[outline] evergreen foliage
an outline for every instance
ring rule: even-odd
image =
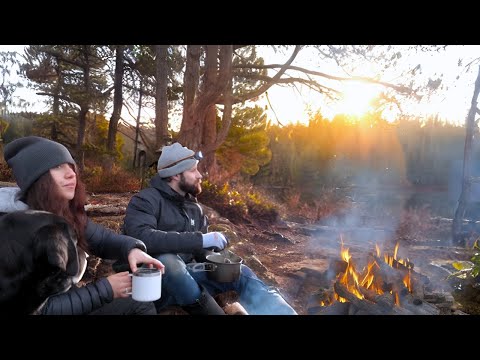
[[[227,137],[225,141],[216,153],[218,160],[223,172],[230,178],[239,175],[246,177],[254,175],[259,171],[260,167],[267,164],[271,159],[271,152],[268,146],[270,141],[265,130],[267,121],[264,111],[259,106],[241,108],[237,109],[232,119],[232,123]]]

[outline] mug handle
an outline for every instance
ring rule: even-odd
[[[132,295],[132,291],[128,292],[125,292],[125,294],[130,295]],[[131,273],[129,273],[128,276],[133,277],[133,274]]]
[[[185,265],[193,272],[210,271],[215,271],[217,267],[215,264],[211,263],[190,263]]]

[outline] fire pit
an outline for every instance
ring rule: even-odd
[[[324,314],[355,315],[367,314],[372,315],[436,315],[440,313],[440,309],[425,300],[425,287],[429,282],[428,278],[414,271],[414,264],[407,259],[397,258],[399,244],[397,243],[392,253],[385,252],[382,254],[379,247],[375,245],[375,252],[368,254],[367,265],[360,271],[356,270],[356,265],[351,256],[348,249],[341,242],[340,259],[331,262],[331,267],[335,274],[332,287],[317,295],[317,305],[313,309],[309,309],[309,313]]]

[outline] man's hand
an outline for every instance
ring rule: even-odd
[[[208,232],[210,233],[202,234],[203,240],[203,248],[209,249],[210,248],[216,250],[223,250],[228,244],[228,242],[225,236],[220,232]]]

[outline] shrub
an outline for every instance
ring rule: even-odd
[[[250,217],[260,220],[267,221],[268,223],[272,223],[277,221],[279,217],[279,212],[275,205],[267,200],[261,195],[259,193],[249,192],[247,195],[247,206]]]
[[[9,168],[6,162],[0,162],[0,181],[13,182],[15,181],[13,175],[13,173],[10,167]]]
[[[271,223],[277,220],[280,215],[276,206],[259,193],[251,190],[244,186],[238,185],[234,188],[228,184],[218,185],[205,180],[202,184],[203,191],[199,197],[199,201],[210,207],[214,208],[220,214],[235,223],[239,223],[257,221],[263,221]]]
[[[239,223],[243,222],[247,214],[247,207],[239,192],[232,190],[228,184],[218,185],[205,180],[202,184],[203,191],[199,197],[199,200],[206,205],[213,208],[217,211],[224,217],[235,223]]]
[[[95,192],[99,193],[104,192],[116,192],[120,193],[125,192],[129,192],[139,190],[140,186],[140,180],[133,174],[123,169],[116,165],[113,165],[111,173],[106,173],[101,166],[95,166],[85,167],[83,175],[83,180],[86,185],[86,189],[91,192]]]

